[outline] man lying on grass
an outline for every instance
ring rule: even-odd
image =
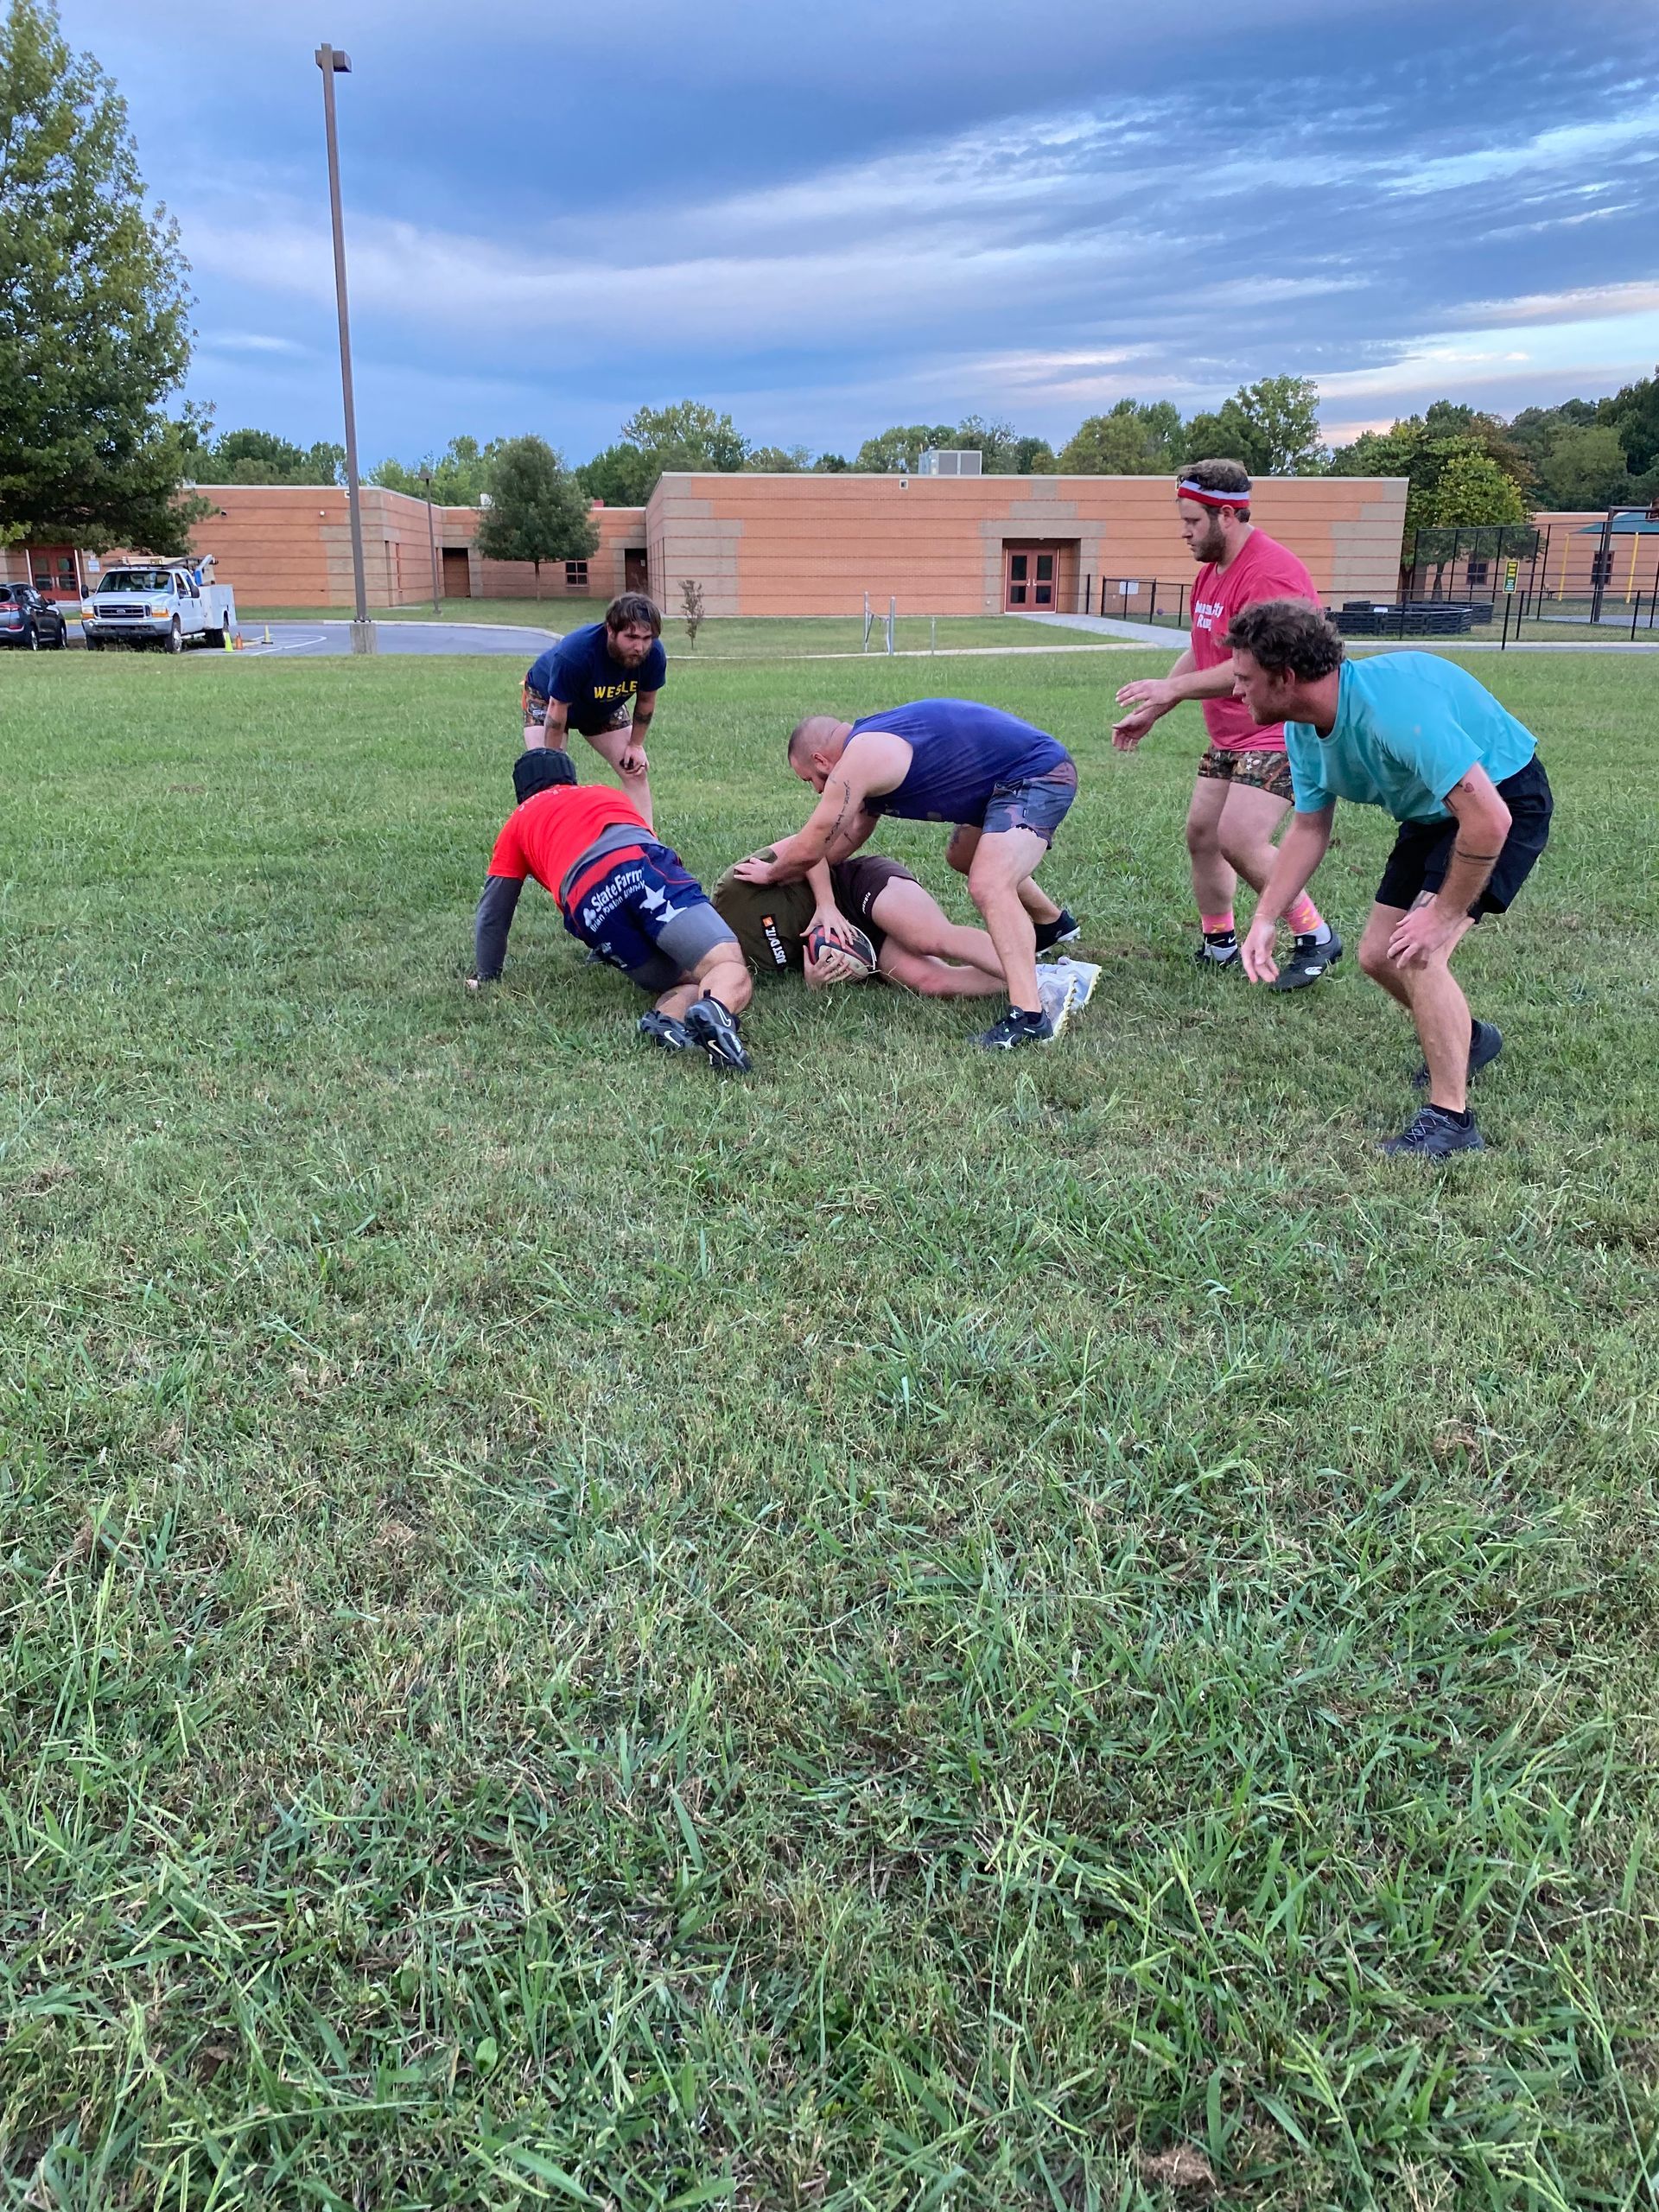
[[[607,785],[578,786],[568,753],[550,747],[524,751],[514,764],[513,780],[519,804],[498,836],[476,916],[474,990],[500,977],[516,905],[526,877],[533,876],[558,903],[566,930],[658,1001],[639,1023],[639,1034],[670,1052],[702,1048],[715,1068],[749,1068],[737,1020],[753,994],[751,978],[736,939],[673,851],[656,840],[634,803]]]
[[[1326,852],[1338,798],[1382,806],[1401,826],[1357,952],[1361,969],[1409,1011],[1424,1051],[1424,1065],[1414,1079],[1428,1100],[1407,1129],[1381,1147],[1385,1153],[1433,1159],[1484,1147],[1467,1103],[1467,1082],[1497,1056],[1503,1040],[1494,1025],[1475,1020],[1450,969],[1451,957],[1476,921],[1507,909],[1547,844],[1553,798],[1531,735],[1469,672],[1433,653],[1379,652],[1359,664],[1344,664],[1342,639],[1321,612],[1297,601],[1274,601],[1247,607],[1230,626],[1236,686],[1259,725],[1283,721],[1296,809],[1243,945],[1244,971],[1254,982],[1274,981],[1275,924],[1297,901]]]
[[[800,973],[810,988],[878,975],[923,995],[946,997],[1001,996],[1007,988],[987,931],[954,924],[909,869],[891,858],[861,852],[849,861],[815,863],[805,877],[791,882],[754,884],[728,868],[710,893],[715,908],[734,931],[750,966],[763,977]],[[1074,1008],[1087,1003],[1100,970],[1090,964],[1063,959],[1039,969],[1039,986],[1052,1019],[1069,997]]]
[[[1077,934],[1077,924],[1034,885],[1033,874],[1077,793],[1077,769],[1069,752],[1052,736],[1008,713],[967,701],[931,698],[849,723],[827,715],[811,716],[797,726],[788,744],[789,764],[821,797],[803,830],[739,864],[736,874],[745,881],[770,884],[799,880],[818,863],[845,861],[868,840],[881,814],[955,823],[946,857],[968,877],[969,893],[986,925],[1009,995],[1009,1011],[976,1041],[986,1049],[1004,1050],[1051,1040],[1064,1025],[1070,999],[1053,1014],[1044,1007],[1035,964],[1037,950]]]

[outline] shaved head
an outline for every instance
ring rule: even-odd
[[[788,756],[790,765],[799,773],[815,753],[836,751],[836,739],[846,726],[836,717],[826,715],[816,715],[804,719],[795,727],[789,741]]]

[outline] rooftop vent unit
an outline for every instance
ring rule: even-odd
[[[982,455],[978,449],[930,449],[922,452],[917,473],[924,476],[954,477],[977,477],[982,474]]]

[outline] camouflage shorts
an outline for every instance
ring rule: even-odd
[[[1260,790],[1289,804],[1294,798],[1288,758],[1283,751],[1264,748],[1241,750],[1211,746],[1201,760],[1198,770],[1198,779],[1214,779]]]

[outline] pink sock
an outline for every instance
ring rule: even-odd
[[[1236,933],[1234,912],[1230,909],[1218,915],[1200,914],[1201,931],[1206,936],[1226,933]]]
[[[1305,891],[1286,911],[1285,918],[1296,935],[1309,935],[1317,932],[1323,925],[1323,917]]]

